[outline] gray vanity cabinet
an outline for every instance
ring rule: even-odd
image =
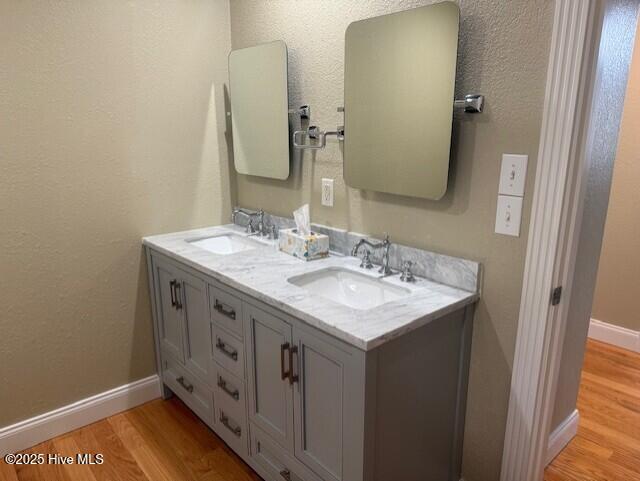
[[[156,290],[156,300],[158,316],[158,335],[162,350],[184,365],[194,374],[204,381],[208,380],[211,367],[211,337],[210,333],[207,288],[206,282],[165,260],[157,256],[153,256],[152,262],[155,275]]]
[[[322,479],[342,479],[345,398],[344,394],[345,382],[348,378],[348,371],[351,360],[349,354],[300,329],[296,329],[294,341],[298,351],[298,364],[299,372],[294,391],[295,441],[295,456],[316,472],[322,474]]]
[[[155,292],[157,308],[157,333],[160,344],[163,350],[171,355],[177,360],[184,363],[183,327],[182,324],[182,314],[179,305],[176,301],[179,288],[177,288],[180,277],[180,271],[171,264],[166,262],[163,262],[154,256],[153,261],[153,266],[155,285]]]
[[[293,389],[288,377],[292,340],[292,326],[284,320],[246,303],[244,308],[248,370],[248,402],[250,420],[268,434],[278,443],[292,452],[294,445],[293,412]]]
[[[209,316],[207,292],[207,284],[200,279],[185,272],[181,272],[181,284],[183,325],[184,339],[184,358],[186,366],[195,374],[204,380],[208,380],[211,367],[211,343],[210,328],[208,320]]]
[[[158,363],[166,395],[176,394],[266,481],[424,481],[459,481],[472,325],[473,305],[463,307],[413,329],[410,334],[399,335],[368,351],[361,350],[303,321],[155,251],[148,250]]]
[[[360,480],[362,468],[361,443],[344,446],[343,439],[356,441],[361,432],[361,423],[364,404],[364,383],[363,356],[359,351],[320,333],[287,316],[280,317],[264,310],[245,304],[245,319],[247,330],[249,419],[252,423],[265,432],[287,451],[280,456],[292,456],[325,481]],[[287,470],[295,472],[295,466],[288,466]],[[260,443],[254,438],[256,446]]]

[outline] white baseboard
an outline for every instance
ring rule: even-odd
[[[28,448],[52,438],[82,427],[123,411],[160,397],[161,393],[160,379],[156,374],[147,378],[136,381],[79,401],[49,412],[0,429],[0,456]]]
[[[546,460],[546,465],[548,465],[576,435],[578,431],[579,417],[577,408],[573,413],[562,422],[551,434],[549,438],[548,448]]]
[[[640,332],[600,321],[592,318],[590,324],[588,336],[593,339],[610,344],[614,345],[621,348],[640,353]]]

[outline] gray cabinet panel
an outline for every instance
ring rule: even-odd
[[[213,426],[213,393],[206,385],[194,377],[176,362],[164,355],[162,377],[164,383],[181,399],[206,423],[210,426]]]
[[[211,319],[226,329],[242,338],[243,334],[242,300],[231,294],[210,284],[209,290]]]
[[[179,278],[179,272],[172,265],[154,257],[153,261],[155,273],[156,287],[156,297],[158,317],[157,321],[159,333],[160,343],[163,349],[179,361],[184,362],[183,336],[182,319],[182,312],[178,307],[175,301],[176,295],[174,287]]]
[[[288,379],[282,379],[283,364],[282,366],[282,346],[291,345],[292,338],[290,325],[284,321],[245,303],[244,310],[247,336],[248,384],[249,418],[282,445],[293,451],[293,395],[291,386]],[[284,358],[284,362],[288,367],[288,359]]]
[[[181,272],[182,298],[185,340],[184,353],[185,364],[192,372],[204,380],[208,380],[211,367],[211,334],[209,326],[207,287],[205,282],[194,276]]]
[[[283,481],[288,479],[291,481],[321,481],[321,479],[315,475],[293,458],[286,453],[283,448],[275,443],[255,425],[251,425],[250,430],[251,431],[250,454],[251,458],[256,465],[263,471],[262,475],[268,480],[273,481]]]
[[[345,366],[350,360],[350,355],[299,328],[294,333],[294,340],[298,348],[299,381],[294,391],[295,433],[295,456],[326,480],[342,480],[343,462],[343,434]]]
[[[216,400],[223,400],[227,401],[226,406],[226,410],[233,414],[235,419],[246,419],[246,393],[244,381],[234,375],[216,363],[214,363],[214,379],[213,383]]]
[[[229,333],[215,324],[211,324],[213,347],[213,357],[216,362],[243,380],[245,377],[245,366],[244,343],[233,335]]]
[[[246,422],[246,417],[244,413],[237,415],[234,402],[224,397],[217,397],[215,409],[216,416],[215,423],[215,429],[218,435],[241,457],[246,458],[248,454],[248,436]]]

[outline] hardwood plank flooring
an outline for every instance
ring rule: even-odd
[[[545,470],[544,481],[640,481],[640,355],[617,347],[591,340],[588,340],[577,406],[580,416],[578,434]]]
[[[166,401],[156,400],[35,446],[24,452],[48,455],[55,454],[75,456],[79,453],[103,454],[104,464],[82,465],[65,465],[55,464],[16,466],[9,466],[0,460],[0,481],[199,481],[261,481],[260,477],[230,449],[176,397]]]

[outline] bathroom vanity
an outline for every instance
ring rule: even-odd
[[[166,396],[177,395],[264,479],[278,481],[459,480],[473,309],[479,294],[479,264],[397,245],[391,249],[391,268],[397,267],[402,259],[412,259],[416,276],[415,282],[401,282],[398,273],[381,278],[376,269],[360,268],[360,259],[347,255],[362,235],[315,226],[329,235],[333,252],[329,258],[305,262],[277,251],[276,241],[248,235],[241,226],[227,225],[145,238],[154,321],[157,361]],[[269,222],[284,228],[289,220],[272,216]]]

